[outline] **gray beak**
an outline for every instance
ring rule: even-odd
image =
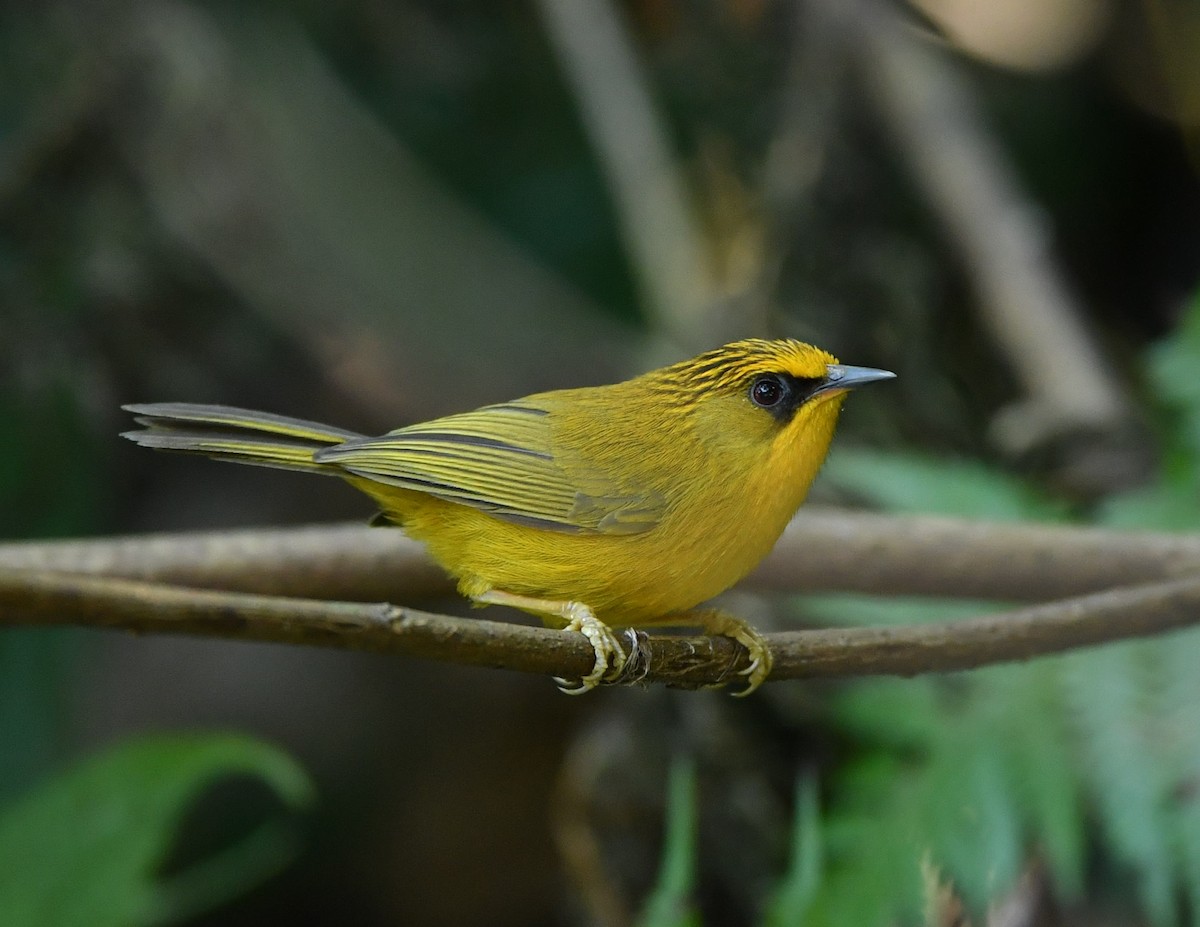
[[[827,379],[817,392],[842,391],[853,389],[873,382],[892,379],[896,377],[895,373],[882,369],[834,364],[829,364],[827,368]]]

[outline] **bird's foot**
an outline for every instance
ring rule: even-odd
[[[582,602],[548,600],[514,594],[494,589],[486,589],[471,596],[476,603],[506,605],[537,614],[554,616],[566,622],[565,630],[582,634],[594,648],[595,660],[592,670],[579,680],[554,677],[559,689],[566,694],[579,695],[590,691],[603,682],[614,682],[620,679],[626,664],[626,658],[618,637],[610,627],[599,620],[588,606]]]
[[[747,685],[739,691],[732,693],[735,697],[744,697],[755,691],[768,677],[773,667],[773,656],[765,637],[745,621],[719,609],[701,613],[700,622],[706,633],[728,637],[736,641],[746,649],[750,658],[750,663],[745,669],[739,670],[738,674],[747,677]]]
[[[626,659],[624,651],[617,636],[610,627],[599,620],[588,606],[578,602],[568,602],[563,605],[562,616],[568,620],[565,630],[581,633],[591,644],[595,655],[594,669],[577,681],[555,676],[555,681],[562,692],[569,695],[580,695],[592,690],[602,682],[619,677],[625,666]]]

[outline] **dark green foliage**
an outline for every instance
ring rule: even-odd
[[[646,903],[639,922],[640,927],[697,927],[699,919],[692,900],[696,879],[696,765],[691,759],[679,758],[671,766],[666,805],[665,839],[661,867],[656,884]]]
[[[774,899],[767,911],[766,927],[788,927],[807,915],[820,886],[823,867],[823,851],[818,789],[814,775],[801,775],[797,780],[790,866],[780,883]]]
[[[1083,882],[1083,825],[1080,800],[1067,745],[1057,677],[1046,662],[1022,667],[988,670],[953,679],[887,680],[853,686],[833,707],[835,723],[862,746],[861,754],[836,773],[824,822],[826,870],[805,924],[851,924],[919,923],[921,907],[920,861],[927,858],[953,878],[965,898],[979,908],[1009,888],[1025,864],[1030,847],[1040,847],[1062,897],[1076,897]]]
[[[251,775],[266,784],[285,804],[296,810],[312,803],[312,784],[293,760],[275,748],[239,735],[161,735],[130,741],[51,780],[14,803],[0,807],[0,922],[9,927],[120,927],[176,921],[237,895],[276,870],[292,856],[294,842],[280,823],[267,823],[233,847],[166,880],[157,875],[174,843],[182,817],[198,795],[220,778]]]

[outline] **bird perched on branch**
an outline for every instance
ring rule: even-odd
[[[751,654],[745,695],[770,675],[771,654],[760,634],[739,618],[698,606],[737,583],[767,554],[801,503],[826,455],[844,396],[852,388],[895,376],[886,370],[845,366],[820,348],[796,341],[751,339],[737,342],[617,384],[541,393],[369,437],[304,420],[221,406],[177,403],[125,405],[145,429],[124,435],[142,446],[197,453],[225,460],[339,476],[373,498],[385,519],[425,545],[433,558],[457,580],[460,593],[477,603],[511,605],[586,636],[596,653],[593,670],[574,684],[558,680],[564,691],[579,693],[620,677],[626,655],[610,626],[694,625],[739,641]]]

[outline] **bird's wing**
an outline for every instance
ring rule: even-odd
[[[335,465],[354,475],[474,507],[511,522],[569,532],[613,534],[635,534],[651,529],[660,521],[665,503],[658,493],[624,491],[610,475],[580,466],[567,467],[556,456],[551,425],[552,411],[533,402],[519,401],[491,406],[407,427],[379,437],[350,440],[317,453],[318,463]]]

